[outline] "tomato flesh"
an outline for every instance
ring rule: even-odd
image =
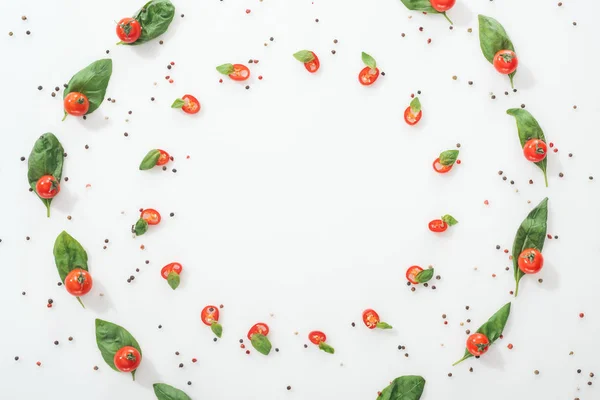
[[[317,56],[314,52],[311,52],[314,58],[311,62],[304,63],[305,68],[311,73],[315,73],[320,67],[320,62]]]
[[[207,306],[202,309],[201,314],[201,319],[204,324],[210,326],[214,322],[218,322],[219,318],[219,310],[216,306],[210,305]]]
[[[230,74],[229,73],[229,77],[233,80],[238,81],[243,81],[249,78],[250,76],[250,70],[245,65],[241,64],[233,64],[234,71]]]
[[[79,92],[70,92],[65,96],[64,101],[64,111],[70,115],[77,116],[82,116],[86,114],[89,109],[89,102],[87,96]]]
[[[255,334],[261,334],[265,336],[267,336],[269,332],[269,328],[267,324],[263,323],[258,323],[254,325],[253,325],[249,331],[247,335],[248,339],[251,340],[252,336]]]
[[[444,12],[450,9],[455,5],[456,1],[457,0],[430,0],[431,5],[436,11],[440,12]]]
[[[407,124],[412,126],[413,125],[417,124],[420,120],[422,115],[422,111],[420,110],[416,115],[412,113],[411,106],[407,107],[404,113],[404,119]]]
[[[166,151],[159,149],[158,149],[160,154],[159,158],[156,164],[157,166],[161,166],[165,165],[169,162],[170,158],[170,156]]]
[[[141,214],[141,218],[145,220],[149,225],[157,225],[161,220],[161,216],[159,212],[153,209],[144,209]]]
[[[311,343],[318,345],[322,342],[326,342],[326,336],[323,332],[319,331],[313,331],[309,333],[308,337]]]
[[[44,175],[37,181],[36,186],[36,192],[40,198],[45,199],[50,199],[55,197],[60,191],[60,185],[56,179],[51,175]]]
[[[419,273],[424,270],[421,267],[417,266],[412,266],[406,270],[406,277],[408,281],[415,285],[419,283],[415,280],[415,279],[418,274]]]
[[[114,364],[117,369],[122,372],[129,372],[133,371],[138,368],[141,362],[141,355],[137,349],[131,346],[126,346],[116,351],[114,358]]]
[[[495,68],[499,73],[504,74],[510,74],[516,70],[518,66],[518,59],[516,55],[513,51],[509,50],[499,50],[495,55],[493,59],[493,64]]]
[[[429,224],[429,229],[433,232],[443,232],[447,230],[448,226],[444,221],[440,219],[435,219],[437,220],[432,220]]]
[[[373,84],[377,79],[380,73],[378,68],[373,69],[367,66],[360,71],[358,79],[361,84],[367,86]]]
[[[180,275],[182,271],[182,265],[179,263],[170,263],[162,268],[161,270],[161,274],[164,279],[168,279],[168,277],[171,272],[175,272],[176,274]]]
[[[183,99],[185,103],[182,107],[182,110],[186,113],[191,114],[195,114],[199,112],[201,107],[200,103],[199,102],[194,96],[187,94],[182,97],[182,101]]]
[[[364,324],[370,329],[375,329],[380,321],[380,320],[379,316],[377,312],[371,309],[368,309],[363,312],[362,317]]]
[[[91,276],[88,271],[78,268],[76,268],[69,272],[69,273],[66,277],[64,282],[67,292],[74,296],[81,296],[86,294],[92,289],[93,281]]]
[[[117,35],[122,42],[127,43],[132,43],[138,40],[141,34],[142,27],[139,22],[133,18],[123,18],[117,23],[116,30]]]
[[[529,248],[523,251],[519,256],[518,261],[518,266],[521,271],[526,274],[533,274],[537,273],[542,269],[544,260],[543,255],[537,249]]]
[[[539,139],[529,139],[525,144],[523,148],[524,155],[527,160],[534,162],[539,162],[546,158],[547,154],[547,146],[545,142]]]
[[[469,336],[466,343],[466,347],[469,352],[474,356],[479,356],[487,352],[489,348],[489,339],[484,334],[480,333],[476,333]]]
[[[441,173],[446,173],[450,171],[452,169],[453,165],[447,165],[447,166],[440,163],[440,158],[437,158],[433,163],[433,168],[436,172]]]

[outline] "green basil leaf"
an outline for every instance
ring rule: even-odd
[[[411,102],[410,105],[411,113],[415,115],[417,115],[421,110],[421,104],[419,99],[417,98],[419,97],[415,97]]]
[[[478,17],[479,23],[479,33],[480,45],[483,55],[489,62],[493,64],[493,60],[496,53],[501,50],[510,50],[514,52],[514,46],[503,27],[498,21],[493,18],[485,16],[480,14]],[[513,79],[517,71],[516,70],[509,75],[511,86],[513,86]]]
[[[56,137],[51,133],[45,133],[36,141],[28,159],[28,179],[30,186],[37,195],[36,186],[38,180],[45,175],[52,175],[60,183],[62,173],[64,153],[64,149]],[[53,199],[41,199],[47,209],[47,216],[50,217],[50,204]]]
[[[228,75],[234,72],[234,69],[233,64],[227,63],[228,64],[223,64],[219,66],[216,67],[217,71],[221,73],[221,74]]]
[[[148,223],[144,219],[140,218],[136,223],[133,228],[133,232],[137,235],[135,236],[140,236],[147,232],[148,228]]]
[[[185,101],[182,99],[178,98],[172,103],[171,108],[181,108],[185,105]]]
[[[142,170],[148,170],[153,168],[157,163],[160,157],[160,151],[156,149],[154,149],[149,151],[140,164],[139,169]]]
[[[335,352],[334,348],[330,346],[324,342],[320,342],[319,345],[319,349],[323,350],[325,352],[330,354],[334,354]]]
[[[133,18],[137,20],[141,26],[141,35],[134,43],[120,43],[126,45],[139,45],[147,42],[161,35],[166,32],[174,17],[175,8],[169,0],[152,0],[147,3],[139,10],[134,14]]]
[[[223,331],[222,325],[215,321],[213,321],[211,325],[211,329],[214,334],[219,338],[221,338],[222,334],[222,329]]]
[[[88,271],[88,257],[86,252],[79,242],[65,231],[62,231],[55,240],[53,251],[56,267],[62,282],[64,283],[67,275],[74,269],[82,269]]]
[[[112,72],[112,59],[102,59],[94,62],[75,74],[71,79],[63,93],[63,98],[72,92],[77,92],[82,93],[88,98],[89,104],[89,108],[86,114],[91,114],[100,106],[104,99],[106,91]]]
[[[511,304],[510,301],[501,308],[485,323],[475,332],[478,333],[482,333],[488,338],[490,346],[501,336],[510,314]],[[465,353],[462,359],[453,364],[453,366],[473,356],[466,348]]]
[[[410,10],[426,12],[428,13],[435,14],[439,13],[438,11],[434,9],[431,5],[430,0],[401,0],[404,5]]]
[[[393,327],[387,323],[385,322],[379,322],[376,324],[376,328],[380,329],[384,329],[384,330],[388,329],[392,329]]]
[[[374,58],[368,54],[364,52],[362,52],[362,60],[364,64],[372,69],[376,69],[376,62]]]
[[[433,276],[434,272],[434,268],[429,268],[419,272],[414,278],[416,282],[421,283],[425,283],[431,280]]]
[[[314,56],[312,52],[313,51],[306,50],[302,50],[293,54],[294,58],[303,63],[305,63],[310,62],[314,60]]]
[[[546,197],[530,212],[518,228],[513,245],[512,253],[513,261],[514,276],[516,284],[515,297],[518,296],[519,282],[525,274],[518,268],[518,257],[526,248],[534,248],[541,252],[543,248],[546,236],[547,228],[548,204],[548,198]]]
[[[175,272],[171,272],[168,274],[167,281],[170,287],[174,290],[179,286],[180,282],[180,275]]]
[[[446,214],[441,218],[442,220],[443,221],[450,226],[456,225],[458,222],[454,217],[448,214]]]
[[[192,400],[187,394],[180,390],[169,385],[161,383],[154,383],[153,386],[154,392],[158,400]]]
[[[127,346],[131,346],[138,350],[141,356],[142,355],[142,351],[138,343],[132,335],[127,330],[120,326],[100,319],[95,319],[96,341],[98,347],[105,362],[114,370],[118,371],[114,364],[114,357],[117,351],[123,347]],[[132,376],[135,381],[135,371],[132,371]]]
[[[546,142],[544,134],[537,120],[526,110],[518,108],[507,109],[507,114],[513,116],[516,120],[519,138],[522,147],[524,147],[527,141],[531,139],[539,139]],[[545,157],[542,161],[534,163],[543,171],[546,187],[548,187],[547,174],[547,160]]]
[[[393,380],[391,384],[382,390],[380,395],[376,400],[418,400],[421,398],[424,388],[426,382],[424,378],[420,376],[402,376]]]
[[[255,349],[259,352],[264,355],[268,355],[270,353],[272,346],[268,338],[262,334],[256,333],[251,336],[251,343]]]
[[[448,150],[441,153],[439,159],[440,157],[440,164],[441,164],[445,166],[449,166],[453,165],[456,161],[459,154],[459,150]]]

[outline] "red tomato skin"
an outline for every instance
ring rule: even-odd
[[[260,322],[252,326],[247,335],[248,339],[251,340],[252,336],[253,335],[257,333],[262,335],[267,336],[269,332],[269,328],[267,324]]]
[[[489,348],[489,340],[484,334],[476,333],[469,336],[466,343],[466,347],[469,352],[474,356],[479,356],[487,352]],[[482,349],[479,348],[478,345],[486,345],[486,347]]]
[[[314,58],[311,62],[304,63],[305,68],[311,73],[313,73],[317,72],[320,67],[320,62],[317,56],[314,52],[311,51],[312,54]]]
[[[162,166],[167,164],[170,160],[170,156],[166,151],[159,149],[160,155],[156,165],[158,166]]]
[[[87,294],[91,290],[93,285],[93,281],[91,276],[88,271],[81,269],[77,268],[73,270],[66,276],[64,284],[67,292],[74,296],[81,296]]]
[[[187,94],[182,97],[182,100],[186,101],[186,104],[183,105],[182,108],[183,111],[188,114],[195,114],[199,112],[201,107],[201,106],[198,100],[193,96],[189,94]]]
[[[443,12],[447,11],[452,8],[455,4],[457,0],[430,0],[431,5],[435,10],[439,12]]]
[[[448,226],[444,221],[440,219],[435,219],[437,220],[432,220],[429,224],[429,229],[433,232],[443,232],[447,230]]]
[[[518,266],[521,271],[526,274],[533,274],[537,273],[542,269],[544,261],[543,255],[537,249],[529,248],[523,251],[519,256],[518,261]]]
[[[44,175],[37,181],[36,186],[36,192],[40,198],[45,199],[51,199],[55,197],[60,191],[60,185],[56,179],[51,175]],[[54,188],[51,187],[54,186]]]
[[[416,266],[412,266],[408,268],[406,273],[406,277],[408,281],[415,285],[419,283],[414,279],[419,272],[423,271],[422,267]]]
[[[234,70],[235,71],[228,75],[232,80],[239,81],[243,81],[247,80],[250,76],[250,70],[245,65],[241,64],[233,64]]]
[[[375,329],[380,321],[380,319],[378,313],[372,309],[368,309],[363,311],[362,318],[365,325],[370,329]]]
[[[433,163],[433,168],[436,172],[441,173],[446,173],[450,171],[452,169],[453,165],[445,166],[440,163],[440,161],[439,156]]]
[[[361,84],[365,86],[368,86],[372,84],[376,81],[378,77],[380,72],[378,68],[375,68],[375,73],[371,73],[372,69],[371,68],[367,66],[361,70],[359,74],[358,79]]]
[[[537,162],[541,161],[546,158],[547,154],[547,146],[545,142],[541,140],[537,139],[529,139],[525,144],[523,148],[524,155],[526,159],[533,162]]]
[[[153,209],[144,209],[141,214],[141,218],[145,220],[149,225],[155,225],[159,224],[161,220],[161,216],[159,212]]]
[[[141,355],[138,350],[131,346],[125,346],[120,349],[116,352],[113,360],[116,368],[122,372],[130,372],[138,368],[141,362]]]
[[[141,26],[139,22],[133,18],[126,17],[122,19],[117,23],[116,30],[117,35],[122,42],[127,43],[132,43],[138,40],[141,34]],[[130,29],[128,33],[126,33],[126,29]]]
[[[81,93],[77,92],[70,92],[65,96],[64,101],[64,109],[67,114],[74,116],[83,116],[88,112],[89,108],[89,102],[87,96]]]
[[[422,116],[422,110],[420,110],[418,114],[414,115],[411,111],[411,110],[410,106],[405,109],[404,115],[404,119],[407,124],[412,126],[417,124],[420,120]]]
[[[206,325],[211,326],[213,322],[218,322],[219,318],[219,310],[216,306],[212,305],[207,305],[209,306],[204,307],[202,311],[201,312],[201,318],[202,322]]]
[[[518,65],[518,59],[516,55],[513,51],[509,50],[499,50],[495,55],[493,59],[493,64],[495,68],[499,73],[504,74],[509,74],[513,72],[517,69]],[[509,60],[504,59],[508,58]]]
[[[308,336],[309,339],[312,344],[318,345],[322,342],[326,342],[326,336],[323,332],[319,331],[311,331]]]
[[[181,264],[179,263],[174,262],[169,264],[165,266],[161,269],[161,274],[164,279],[168,279],[168,275],[172,272],[174,272],[180,275],[183,269]]]

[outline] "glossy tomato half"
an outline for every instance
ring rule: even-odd
[[[202,309],[201,314],[201,319],[204,324],[210,326],[214,322],[218,322],[219,318],[219,310],[216,306],[210,305],[207,306]],[[267,327],[267,331],[268,333],[268,329]]]
[[[153,209],[144,209],[141,214],[141,218],[146,221],[149,225],[155,225],[159,224],[161,220],[161,216],[159,212]]]
[[[372,84],[376,81],[378,77],[380,72],[378,68],[373,69],[367,66],[362,69],[359,74],[358,78],[360,83],[363,85],[367,86]]]
[[[380,319],[378,313],[372,309],[368,309],[364,311],[363,310],[362,318],[365,325],[370,329],[375,329],[380,321]]]
[[[247,335],[248,339],[251,340],[252,336],[257,333],[262,335],[267,336],[269,332],[269,328],[267,324],[263,323],[258,323],[254,325],[253,325],[249,331]]]

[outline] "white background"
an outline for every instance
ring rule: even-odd
[[[393,378],[407,374],[422,374],[427,381],[423,399],[598,399],[598,387],[587,385],[589,371],[600,373],[596,341],[600,333],[598,277],[598,183],[587,178],[598,172],[600,106],[598,101],[597,2],[532,0],[460,1],[449,14],[456,24],[452,32],[443,17],[407,11],[399,0],[264,0],[176,0],[176,16],[161,46],[157,40],[139,47],[116,46],[115,21],[136,11],[144,1],[3,1],[0,13],[2,176],[0,231],[1,296],[0,369],[6,399],[151,399],[153,382],[165,382],[185,390],[193,399],[372,399]],[[511,249],[515,231],[530,209],[545,196],[550,197],[548,231],[560,239],[546,240],[544,269],[539,276],[523,278],[504,336],[483,358],[450,367],[463,354],[467,327],[473,331],[507,301],[514,286],[511,262],[496,245]],[[44,205],[28,191],[27,164],[18,158],[28,155],[38,135],[53,131],[67,150],[61,194],[52,202],[52,218],[46,219]],[[85,121],[71,117],[62,123],[62,88],[75,72],[107,54],[115,64],[107,95],[117,103],[105,103]],[[84,309],[60,286],[52,255],[53,240],[65,228],[87,251],[95,284]],[[95,345],[94,320],[96,316],[123,325],[137,338],[145,354],[135,381],[108,368]],[[505,26],[521,59],[512,94],[507,78],[496,73],[479,51],[477,13],[495,17]],[[544,188],[541,172],[522,157],[514,120],[504,110],[524,103],[559,150],[548,157],[550,188]],[[241,351],[238,341],[259,320],[271,325],[270,341],[282,351],[266,356]],[[405,284],[404,271],[412,264],[433,265],[442,277],[435,290],[420,288],[413,294]],[[245,62],[252,57],[260,62],[251,66],[250,90],[226,78],[222,85],[214,66],[228,62]],[[141,207],[154,207],[163,214],[163,222],[135,240],[129,233]],[[152,148],[163,148],[176,158],[167,171],[138,171],[139,160]],[[209,328],[200,323],[199,311],[207,304],[222,304],[223,339],[215,344]],[[461,142],[460,164],[448,175],[436,175],[430,165],[437,155]],[[371,88],[357,83],[363,50],[371,54],[385,73]],[[417,127],[406,126],[401,116],[415,91],[420,90],[424,116]],[[172,101],[188,92],[201,101],[202,111],[194,117],[169,108]],[[181,287],[173,292],[158,272],[172,260],[184,264]],[[320,72],[311,76],[291,54],[302,49],[314,50],[322,60]],[[337,353],[332,356],[304,345],[311,329],[323,330]],[[361,324],[361,311],[373,307],[394,331],[370,331]],[[449,212],[461,222],[441,236],[428,231],[427,222]],[[56,98],[50,96],[55,85],[61,88]]]

